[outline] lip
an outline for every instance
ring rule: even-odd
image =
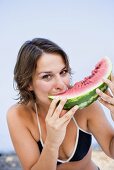
[[[64,94],[68,89],[64,91],[56,94],[53,94],[53,96],[56,96]]]
[[[58,93],[55,95],[61,95],[65,93],[67,91],[63,91],[65,92]]]

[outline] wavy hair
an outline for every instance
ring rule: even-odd
[[[63,49],[53,42],[47,39],[41,38],[35,38],[34,40],[28,41],[25,42],[20,49],[18,54],[17,59],[14,70],[14,88],[19,91],[18,92],[19,98],[18,96],[19,103],[23,103],[26,104],[30,101],[35,101],[35,95],[33,91],[28,90],[28,88],[30,84],[32,81],[32,77],[35,72],[37,66],[37,62],[39,58],[44,54],[42,53],[53,53],[61,55],[64,61],[66,66],[69,71],[70,74],[71,72],[71,71],[67,54],[63,51]]]

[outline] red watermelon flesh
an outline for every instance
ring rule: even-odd
[[[112,64],[109,58],[108,57],[104,57],[97,63],[94,69],[89,76],[85,77],[84,79],[80,81],[75,83],[74,86],[69,89],[64,93],[60,95],[59,94],[60,98],[64,98],[64,97],[68,99],[66,105],[65,103],[65,108],[68,109],[72,107],[77,104],[80,105],[80,108],[83,108],[87,106],[93,102],[93,101],[97,100],[98,96],[96,93],[96,88],[100,88],[103,92],[104,91],[107,89],[107,85],[101,80],[104,78],[109,78],[112,70]],[[50,99],[53,99],[57,96],[49,96]]]

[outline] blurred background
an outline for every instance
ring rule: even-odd
[[[13,88],[13,71],[16,60],[17,54],[21,46],[26,40],[30,40],[36,37],[40,37],[47,38],[55,42],[59,45],[65,50],[69,57],[72,69],[74,73],[73,78],[73,82],[80,80],[84,77],[90,74],[95,65],[102,57],[106,56],[110,57],[113,64],[114,62],[114,0],[56,0],[58,1],[50,0],[21,0],[17,1],[13,0],[0,0],[0,153],[6,153],[14,151],[9,134],[7,126],[6,117],[6,113],[9,107],[16,102],[15,99],[17,97],[17,93]],[[103,107],[105,111],[107,117],[112,125],[114,124],[110,117],[109,111]],[[98,146],[94,138],[93,139],[93,144],[96,148]]]

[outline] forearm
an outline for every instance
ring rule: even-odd
[[[113,137],[110,144],[110,150],[111,156],[114,160],[114,137]]]
[[[31,169],[32,170],[48,170],[46,169],[51,170],[56,170],[57,162],[58,155],[58,151],[59,149],[47,143],[45,143],[45,144],[39,159],[36,163]]]
[[[76,164],[76,162],[74,163],[70,163],[72,162],[68,163],[70,162],[66,163],[65,163],[58,165],[56,170],[76,170],[77,168],[77,170],[81,168],[81,164]]]

